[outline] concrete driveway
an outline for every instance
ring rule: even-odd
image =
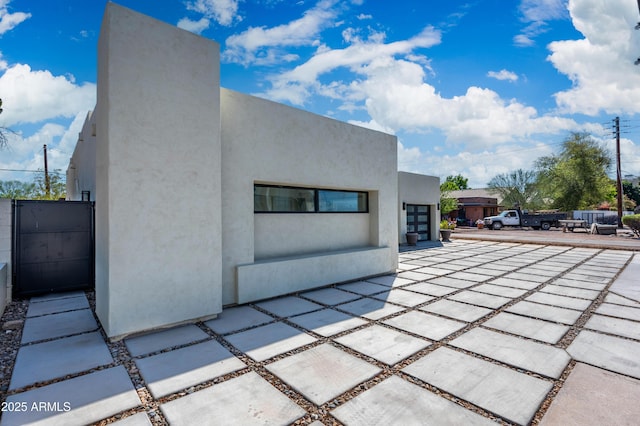
[[[640,256],[631,251],[520,243],[455,240],[451,243],[401,253],[398,273],[226,309],[218,319],[109,343],[93,316],[91,294],[75,293],[31,299],[10,386],[0,421],[1,425],[116,423],[122,425],[177,424],[313,424],[384,425],[535,424],[568,425],[636,424],[640,416],[640,278]]]

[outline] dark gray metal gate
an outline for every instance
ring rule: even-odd
[[[94,215],[92,202],[62,201],[16,200],[14,204],[14,295],[19,296],[28,296],[44,293],[94,288]]]

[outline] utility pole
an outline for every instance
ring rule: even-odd
[[[50,199],[50,183],[48,171],[47,152],[47,146],[48,145],[44,144],[44,163],[45,183],[45,189],[46,197]]]
[[[614,120],[615,127],[616,143],[616,150],[617,172],[617,201],[618,223],[618,228],[622,228],[623,202],[622,178],[621,169],[620,146],[620,120],[618,116]]]

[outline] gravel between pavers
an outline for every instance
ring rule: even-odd
[[[392,329],[393,327],[381,322],[411,311],[418,311],[422,307],[470,288],[456,289],[453,293],[438,297],[410,308],[403,307],[403,311],[375,320],[365,319],[365,324],[342,332],[328,338],[306,330],[285,318],[280,318],[253,304],[248,305],[270,316],[275,320],[306,332],[316,338],[314,342],[260,362],[254,360],[225,341],[225,336],[255,328],[251,327],[223,335],[216,334],[203,323],[196,323],[212,339],[217,341],[248,366],[239,370],[154,400],[133,360],[186,346],[190,344],[175,347],[133,358],[123,342],[106,342],[115,362],[99,369],[122,365],[126,368],[141,401],[141,405],[103,420],[97,424],[109,424],[137,413],[145,412],[154,426],[168,424],[159,407],[165,403],[245,374],[253,370],[308,413],[298,420],[294,424],[309,424],[317,420],[326,425],[340,424],[330,411],[356,397],[392,375],[396,375],[469,410],[494,421],[498,424],[512,424],[504,419],[482,408],[400,371],[405,367],[443,346],[463,353],[552,383],[553,387],[529,424],[537,424],[542,418],[576,363],[571,361],[558,379],[554,380],[483,356],[448,345],[451,340],[476,327],[542,288],[546,283],[541,283],[488,315],[468,324],[463,328],[394,365],[390,366],[338,343],[334,339],[368,327],[373,324]],[[330,344],[381,369],[379,374],[321,405],[315,405],[264,367],[287,357],[326,343]],[[3,328],[0,338],[0,350],[2,365],[0,387],[1,401],[6,397],[11,373],[20,344],[21,333],[29,302],[25,300],[18,300],[11,303],[0,320]],[[604,299],[607,290],[616,277],[608,281],[606,287],[554,347],[565,348],[574,340],[578,333]],[[559,274],[564,275],[601,253],[601,249],[595,251],[573,267]],[[93,292],[86,292],[91,307],[95,313],[95,298]],[[415,284],[415,281],[396,286],[402,288]],[[550,252],[543,259],[551,259],[556,255]],[[415,337],[424,338],[405,331],[401,332]],[[303,293],[295,293],[297,297],[305,298]],[[477,257],[469,251],[467,258]],[[509,274],[513,271],[505,271],[501,276]],[[484,283],[475,283],[471,289]],[[410,254],[403,261],[410,260]],[[334,309],[341,310],[338,305]],[[497,330],[492,331],[508,334]],[[46,382],[37,385],[44,386]],[[445,316],[429,313],[436,316]],[[88,374],[84,372],[77,375]],[[50,382],[61,381],[57,379]]]

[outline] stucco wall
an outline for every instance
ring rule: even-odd
[[[84,201],[95,201],[95,196],[96,140],[96,126],[95,117],[92,111],[89,111],[85,120],[68,167],[66,175],[66,185],[67,191],[66,199],[72,201],[78,201],[82,200],[82,191],[89,191],[90,199]]]
[[[223,303],[235,303],[237,299],[236,265],[249,265],[262,258],[274,256],[295,256],[301,254],[364,247],[389,247],[388,256],[374,268],[370,268],[371,274],[393,271],[397,263],[397,229],[395,208],[397,199],[397,142],[394,136],[355,126],[262,99],[222,89],[222,126],[223,234],[224,249],[223,262]],[[365,191],[369,193],[369,213],[344,216],[336,214],[304,214],[294,218],[289,214],[254,214],[253,189],[255,183],[259,183]],[[350,224],[355,227],[345,234],[345,227]],[[331,279],[329,271],[323,271],[327,280]],[[288,272],[302,274],[302,269],[295,272]]]
[[[219,47],[216,43],[108,2],[103,22],[99,43],[98,64],[96,227],[96,310],[106,332],[111,337],[213,315],[221,312],[221,216],[219,62]]]
[[[438,177],[424,175],[406,172],[398,172],[398,197],[397,201],[398,211],[398,235],[400,243],[406,243],[406,211],[402,207],[403,203],[408,204],[427,205],[431,205],[431,211],[429,219],[430,225],[430,237],[432,241],[439,241],[439,225],[440,215],[437,207],[440,201],[440,181]]]
[[[0,199],[0,314],[1,316],[6,306],[11,299],[12,267],[11,261],[12,241],[11,235],[12,233],[12,226],[11,222],[12,214],[12,203],[10,199]]]

